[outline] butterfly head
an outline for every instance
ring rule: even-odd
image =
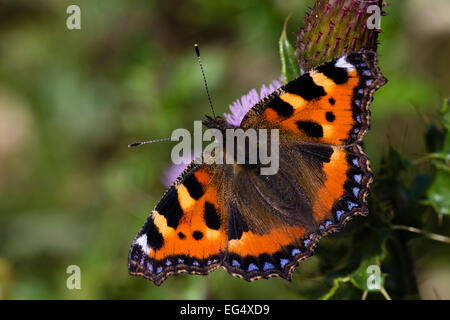
[[[226,129],[235,128],[234,126],[230,124],[223,118],[219,116],[217,116],[214,118],[211,117],[207,115],[205,115],[206,119],[202,121],[203,125],[208,128],[213,128],[218,129],[222,132],[225,132]]]

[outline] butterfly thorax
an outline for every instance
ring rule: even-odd
[[[224,119],[220,117],[212,118],[207,116],[203,123],[208,129],[215,129],[219,130],[221,134],[214,136],[216,141],[221,140],[219,142],[223,163],[228,164],[233,164],[235,168],[255,170],[259,168],[263,164],[267,164],[267,161],[261,158],[261,153],[259,149],[263,143],[266,147],[265,150],[271,150],[270,145],[271,141],[270,137],[271,133],[267,131],[263,136],[260,131],[252,128],[246,129],[240,127],[236,127],[230,124]]]
[[[224,135],[226,130],[227,129],[235,129],[236,127],[230,124],[223,118],[219,116],[213,118],[206,115],[206,119],[202,121],[203,125],[208,128],[211,129],[219,129]]]

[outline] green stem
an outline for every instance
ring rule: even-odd
[[[387,301],[388,300],[392,300],[388,293],[387,292],[384,288],[381,288],[380,291]]]
[[[363,293],[361,300],[366,300],[368,293],[368,292],[366,289]]]
[[[333,286],[327,294],[322,297],[322,300],[328,300],[335,294],[339,287],[341,283],[345,283],[353,280],[351,278],[350,276],[346,276],[346,277],[337,278],[332,282],[334,282]]]
[[[408,226],[400,225],[394,225],[393,228],[395,230],[403,230],[415,233],[424,235],[430,239],[450,244],[450,237],[444,236],[439,234],[431,233],[426,232],[420,229]]]

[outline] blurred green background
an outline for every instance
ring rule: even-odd
[[[166,188],[161,182],[170,161],[171,143],[159,143],[135,149],[126,148],[129,142],[168,137],[175,128],[192,128],[193,120],[198,120],[210,112],[193,46],[198,41],[217,114],[227,112],[229,104],[253,88],[258,88],[280,77],[278,42],[284,20],[292,12],[287,31],[293,42],[312,0],[219,0],[123,1],[0,0],[0,299],[221,299],[291,299],[312,298],[300,290],[303,280],[319,263],[316,256],[300,264],[291,283],[278,278],[248,283],[219,270],[206,277],[183,275],[171,277],[159,288],[145,279],[128,276],[127,257],[131,242]],[[375,173],[379,168],[382,156],[391,145],[411,160],[421,159],[427,153],[424,136],[428,123],[435,123],[443,100],[450,92],[450,7],[449,1],[395,0],[385,9],[389,14],[381,19],[382,34],[379,39],[380,67],[390,82],[376,93],[372,106],[372,127],[364,143]],[[439,296],[450,298],[449,243],[440,247],[443,271],[419,271],[414,263],[414,255],[409,263],[416,274],[418,293],[413,297],[432,298],[424,283],[430,279],[441,285]],[[81,30],[66,29],[66,6],[76,3],[81,7]],[[81,267],[81,290],[68,290],[66,269],[70,264]],[[440,233],[450,234],[449,218],[445,218]],[[420,249],[427,251],[436,244],[428,239]]]

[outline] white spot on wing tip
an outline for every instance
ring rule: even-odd
[[[335,66],[339,68],[344,68],[349,72],[355,70],[355,67],[347,61],[345,56],[340,58],[339,58],[336,63]]]
[[[135,243],[139,245],[146,254],[148,254],[149,253],[151,249],[149,247],[147,243],[147,236],[148,235],[144,234],[143,235],[136,239]]]

